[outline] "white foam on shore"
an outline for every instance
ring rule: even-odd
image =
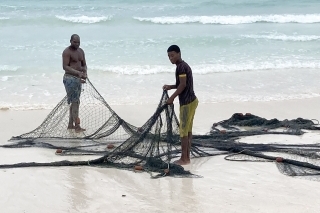
[[[106,21],[111,20],[112,16],[102,16],[98,17],[80,16],[56,16],[56,18],[57,18],[64,21],[75,23],[79,23],[90,24],[102,22]]]
[[[314,35],[294,35],[276,34],[271,34],[269,35],[243,35],[241,36],[246,38],[261,39],[278,40],[285,41],[313,41],[320,40],[320,36]]]
[[[132,17],[139,21],[145,22],[149,22],[159,24],[181,24],[192,23],[211,24],[232,25],[243,24],[247,24],[260,22],[275,23],[320,23],[320,14],[302,14],[298,15],[294,14],[284,14],[280,15],[272,14],[267,15],[254,15],[240,16],[228,15],[224,16],[220,15],[214,16],[173,16],[151,17],[146,18],[142,17]]]
[[[198,74],[223,73],[236,72],[246,71],[269,70],[298,69],[309,68],[313,69],[320,68],[320,61],[309,61],[291,60],[287,60],[283,59],[283,60],[268,61],[256,62],[253,61],[241,62],[231,64],[219,63],[192,65],[193,73]],[[158,65],[109,65],[105,64],[107,65],[91,66],[90,67],[91,70],[95,70],[113,73],[119,74],[130,75],[146,75],[164,73],[172,73],[172,66]]]
[[[0,65],[0,72],[3,71],[16,71],[21,67],[18,66],[4,65]]]
[[[8,110],[8,109],[16,111],[33,110],[42,110],[46,109],[50,110],[54,108],[55,106],[54,104],[50,105],[51,104],[30,104],[26,103],[22,104],[15,104],[7,103],[9,104],[1,103],[0,104],[0,110]]]

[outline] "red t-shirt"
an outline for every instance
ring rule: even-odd
[[[185,76],[186,78],[186,86],[184,90],[179,94],[179,101],[180,105],[186,105],[190,103],[196,99],[195,93],[193,87],[193,78],[192,71],[190,67],[186,62],[183,61],[178,64],[177,64],[175,76],[176,76],[176,87],[178,87],[180,83],[179,76]]]

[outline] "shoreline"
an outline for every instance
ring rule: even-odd
[[[277,118],[278,120],[291,119],[295,119],[299,117],[306,119],[313,119],[320,120],[320,113],[317,109],[320,104],[320,98],[316,98],[300,99],[279,101],[257,102],[230,102],[206,104],[199,104],[195,114],[193,130],[194,134],[205,134],[210,131],[212,124],[229,118],[235,113],[250,113],[268,119]],[[41,124],[46,117],[51,111],[50,109],[30,110],[13,110],[7,109],[5,110],[0,110],[0,126],[2,130],[7,128],[7,131],[0,131],[2,138],[0,142],[4,143],[3,139],[6,138],[7,140],[11,138],[10,132],[15,134],[11,136],[20,135],[33,130]],[[140,105],[110,105],[111,108],[125,121],[137,127],[143,125],[154,113],[158,105],[156,104],[142,104]],[[179,114],[179,105],[176,99],[175,101],[175,112],[178,117]],[[19,121],[21,117],[21,122]]]

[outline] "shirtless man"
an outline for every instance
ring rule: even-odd
[[[87,76],[87,69],[84,51],[80,47],[79,49],[80,43],[80,38],[77,34],[72,34],[70,41],[71,45],[64,50],[62,54],[63,64],[63,68],[65,72],[63,79],[63,81],[67,94],[67,99],[69,105],[71,103],[70,109],[68,129],[74,129],[78,133],[86,130],[80,127],[79,111],[81,88],[81,84],[84,83]]]

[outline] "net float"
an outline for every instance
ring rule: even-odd
[[[108,144],[107,147],[107,149],[113,149],[115,146],[112,144]]]

